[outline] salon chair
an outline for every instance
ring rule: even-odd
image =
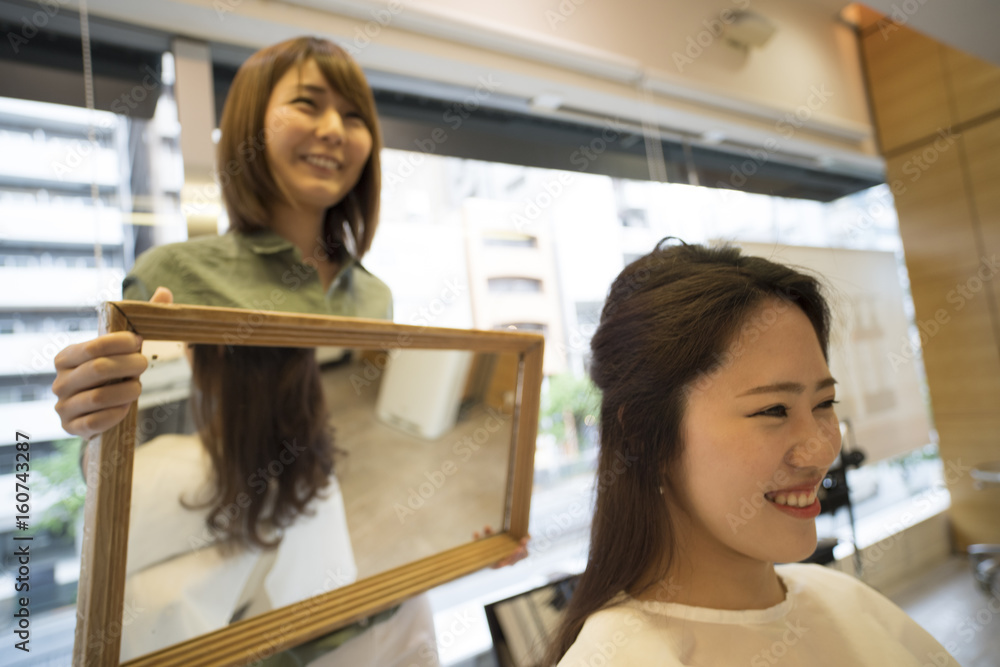
[[[973,575],[980,586],[988,595],[1000,597],[1000,544],[977,544],[969,546],[967,550],[973,570]],[[990,462],[975,467],[970,473],[974,481],[974,488],[981,490],[988,487],[1000,486],[1000,461]]]

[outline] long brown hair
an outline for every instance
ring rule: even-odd
[[[280,531],[305,512],[308,504],[329,484],[334,465],[333,437],[313,348],[195,345],[192,367],[194,393],[191,400],[195,424],[212,464],[213,495],[205,505],[212,507],[206,521],[211,532],[230,544],[273,549],[280,541]]]
[[[380,197],[380,153],[382,141],[373,95],[361,69],[346,51],[332,42],[314,37],[299,37],[257,51],[241,65],[234,79],[225,103],[220,124],[221,136],[218,146],[219,178],[232,229],[242,233],[268,227],[269,213],[268,202],[285,199],[267,164],[264,146],[271,128],[265,128],[266,109],[275,84],[292,67],[300,67],[310,60],[314,60],[331,87],[356,107],[372,136],[371,154],[356,185],[342,201],[328,209],[324,223],[324,247],[333,256],[339,256],[343,249],[345,225],[351,234],[356,256],[360,258],[369,250],[378,224]]]
[[[576,639],[586,619],[622,591],[637,595],[663,579],[674,556],[674,538],[666,501],[678,484],[675,468],[682,448],[681,429],[688,391],[726,361],[726,348],[746,321],[766,300],[779,299],[795,304],[809,317],[826,357],[828,345],[829,311],[816,278],[761,258],[745,256],[732,246],[709,248],[697,245],[665,245],[666,238],[655,250],[626,267],[611,286],[598,327],[592,339],[591,378],[602,393],[597,491],[588,562],[542,664],[552,665],[559,661]]]

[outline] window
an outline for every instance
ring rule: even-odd
[[[493,236],[486,236],[483,241],[485,246],[492,247],[529,248],[537,248],[537,238],[530,236],[520,236],[512,235],[503,237]]]
[[[536,333],[544,335],[547,333],[547,328],[545,324],[520,322],[518,323],[510,323],[496,326],[495,328],[499,330],[513,330],[525,332]]]
[[[600,317],[603,306],[603,302],[599,301],[588,301],[586,302],[576,302],[575,307],[578,325],[582,328],[593,330],[600,323]]]
[[[619,211],[619,220],[623,227],[639,227],[648,228],[649,224],[648,215],[646,210],[637,208],[626,208]]]
[[[538,293],[542,292],[542,283],[539,279],[514,277],[488,278],[488,287],[490,292],[501,293]]]
[[[51,486],[39,460],[57,452],[56,437],[74,443],[61,430],[51,391],[53,356],[66,345],[92,338],[99,327],[95,307],[99,300],[121,297],[115,291],[134,258],[137,241],[157,235],[160,223],[181,221],[177,196],[182,179],[172,178],[179,170],[176,106],[172,106],[172,83],[168,35],[90,17],[91,54],[97,110],[89,112],[85,108],[79,19],[69,8],[59,7],[58,16],[38,12],[47,21],[33,24],[32,44],[16,53],[0,50],[0,154],[11,157],[0,165],[0,281],[16,287],[0,293],[0,358],[6,360],[0,373],[0,413],[5,423],[32,423],[33,521],[45,521],[66,540],[48,540],[44,531],[38,533],[31,552],[38,557],[40,582],[50,581],[32,590],[32,617],[45,624],[47,612],[73,603],[76,593],[75,576],[62,574],[80,571],[73,543],[75,517],[57,510],[65,495]],[[72,485],[80,467],[74,446],[60,447],[53,465]],[[14,431],[0,439],[0,476],[14,470]],[[0,23],[9,26],[31,15],[27,5],[0,3]],[[51,661],[68,663],[70,658],[53,655]],[[0,603],[9,604],[9,586]]]

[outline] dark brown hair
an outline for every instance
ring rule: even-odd
[[[211,532],[234,545],[273,548],[280,542],[280,529],[289,526],[328,483],[333,472],[333,439],[314,350],[309,348],[196,345],[194,350],[192,407],[196,426],[212,464],[213,495],[205,505],[212,507],[206,521]]]
[[[226,100],[220,124],[221,136],[218,146],[219,178],[232,229],[241,232],[250,232],[268,226],[269,214],[268,202],[285,198],[272,175],[265,156],[265,144],[270,128],[265,128],[266,109],[275,84],[292,67],[300,67],[310,60],[314,60],[331,87],[356,107],[372,136],[371,154],[356,185],[342,201],[328,209],[324,223],[324,246],[331,255],[338,256],[342,250],[345,225],[349,229],[357,257],[361,258],[370,247],[377,227],[380,201],[380,153],[382,141],[373,95],[361,69],[348,53],[334,43],[314,37],[300,37],[262,49],[246,60],[236,74]]]
[[[611,286],[598,327],[592,339],[591,378],[602,393],[597,491],[588,563],[542,664],[552,665],[559,661],[576,639],[586,619],[622,591],[637,595],[663,579],[673,557],[674,543],[667,502],[677,485],[674,470],[682,448],[681,429],[688,391],[726,362],[727,347],[766,301],[777,299],[793,303],[808,316],[826,357],[828,345],[829,313],[817,279],[762,258],[743,256],[737,247],[709,248],[697,245],[665,245],[666,238],[655,250],[626,267]]]

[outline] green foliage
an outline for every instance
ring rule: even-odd
[[[83,441],[78,438],[72,438],[55,442],[56,452],[33,463],[32,473],[42,479],[34,487],[47,495],[52,494],[58,497],[57,501],[50,506],[36,522],[34,527],[40,530],[46,530],[56,535],[73,534],[85,501],[86,487],[80,467],[80,451]]]
[[[600,393],[588,378],[575,376],[571,374],[564,374],[549,377],[547,390],[542,396],[541,409],[540,431],[552,435],[561,443],[567,439],[565,414],[571,415],[578,432],[582,432],[586,426],[595,424],[599,415]]]

